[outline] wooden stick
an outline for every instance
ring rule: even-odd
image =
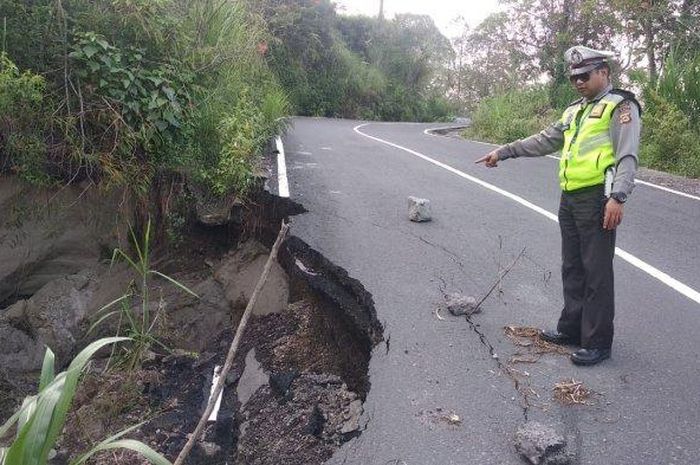
[[[228,374],[232,366],[241,340],[254,306],[261,291],[267,280],[272,264],[276,257],[280,246],[290,226],[283,222],[280,231],[274,244],[259,280],[249,301],[239,324],[235,335],[228,352],[226,360],[218,381],[211,395],[207,406],[196,427],[174,463],[174,465],[183,465],[185,460],[207,423],[216,402],[223,389]]]
[[[495,290],[505,277],[524,254],[526,250],[524,247],[520,253],[506,269],[503,273],[500,273],[498,278],[487,293],[477,304],[474,309],[471,313],[475,313],[480,307],[483,303],[492,293]]]

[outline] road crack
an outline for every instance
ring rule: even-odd
[[[478,337],[481,343],[487,350],[499,371],[509,378],[512,383],[520,401],[520,406],[522,410],[522,414],[525,421],[528,421],[529,410],[531,406],[529,400],[532,390],[529,383],[523,383],[520,378],[523,374],[508,364],[502,362],[493,345],[485,333],[481,330],[479,325],[472,321],[472,316],[465,316],[466,320],[470,328]]]
[[[473,312],[464,316],[470,328],[478,337],[480,342],[486,349],[500,372],[507,376],[512,383],[520,401],[523,416],[525,421],[527,421],[530,407],[529,397],[537,394],[532,389],[529,382],[523,382],[520,378],[528,378],[529,374],[515,369],[512,365],[502,362],[493,345],[483,330],[472,319],[482,305],[494,291],[497,288],[501,285],[502,281],[518,262],[525,254],[526,249],[524,247],[516,258],[511,262],[505,270],[499,272],[498,278],[482,298],[478,302]],[[440,278],[442,284],[439,288],[444,297],[447,297],[444,279]]]

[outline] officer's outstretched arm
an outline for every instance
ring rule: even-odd
[[[498,151],[500,149],[497,149],[484,156],[476,160],[475,163],[485,163],[485,166],[490,168],[497,167],[498,162],[500,159]]]
[[[520,157],[535,157],[547,155],[561,150],[564,144],[564,129],[561,123],[555,123],[544,130],[525,139],[520,140],[507,145],[502,152],[502,159]]]

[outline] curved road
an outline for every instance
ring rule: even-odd
[[[577,464],[700,464],[700,336],[700,200],[638,185],[629,202],[617,237],[621,255],[616,258],[616,335],[612,359],[592,368],[574,367],[565,357],[546,355],[536,363],[516,365],[521,392],[500,366],[519,350],[503,334],[504,325],[553,327],[562,306],[559,229],[553,218],[558,205],[557,161],[550,158],[509,160],[489,171],[472,161],[490,150],[490,145],[425,134],[425,129],[440,125],[371,123],[298,117],[284,140],[290,194],[309,211],[292,219],[292,232],[361,282],[372,295],[388,341],[375,349],[370,366],[371,391],[365,404],[366,429],[360,437],[344,445],[329,463],[367,465],[522,464],[513,447],[513,434],[526,417],[554,425],[564,432],[578,456]],[[524,248],[526,252],[470,325],[464,319],[443,315],[441,320],[433,313],[446,290],[481,296],[491,287],[498,275]],[[562,407],[552,399],[552,387],[561,380],[575,378],[597,393],[594,406]],[[412,194],[432,201],[433,222],[418,224],[407,221],[406,198]]]

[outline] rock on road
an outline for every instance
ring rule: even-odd
[[[499,365],[518,350],[503,334],[504,325],[554,327],[562,304],[560,274],[560,237],[557,222],[481,184],[479,180],[518,196],[547,212],[556,213],[558,205],[557,161],[550,158],[507,160],[491,171],[472,162],[491,149],[490,145],[426,134],[423,130],[440,125],[374,123],[308,118],[297,118],[284,140],[290,196],[309,211],[292,219],[292,232],[359,280],[372,295],[388,341],[375,348],[370,365],[371,388],[365,405],[364,434],[344,445],[328,463],[370,465],[522,464],[513,446],[514,434],[526,417],[558,426],[569,439],[580,464],[700,464],[700,362],[700,304],[691,297],[700,289],[700,200],[639,185],[628,202],[618,236],[618,247],[686,286],[685,294],[617,256],[616,261],[616,336],[611,360],[590,368],[573,366],[565,357],[546,355],[534,364],[518,364],[531,390],[528,404]],[[483,313],[472,317],[475,326],[444,312],[443,321],[433,313],[447,291],[482,296],[523,248],[526,253],[482,307]],[[572,377],[596,392],[594,406],[561,406],[552,399],[552,386]],[[415,224],[407,219],[406,200],[409,195],[430,199],[433,221]],[[478,180],[463,177],[448,169],[455,169]],[[449,415],[458,415],[460,422],[449,421]]]

